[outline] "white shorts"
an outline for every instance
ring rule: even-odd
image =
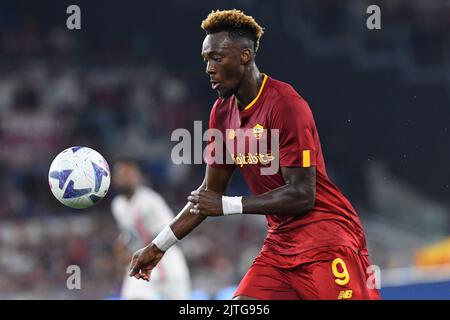
[[[122,285],[121,294],[121,298],[129,300],[133,299],[150,300],[186,300],[190,299],[191,285],[189,272],[187,264],[183,254],[179,248],[175,246],[169,249],[164,255],[160,262],[152,272],[151,277],[149,282],[129,276],[127,270]]]

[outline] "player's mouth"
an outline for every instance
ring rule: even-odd
[[[217,90],[219,87],[220,85],[221,84],[215,81],[211,81],[211,86],[213,90]]]

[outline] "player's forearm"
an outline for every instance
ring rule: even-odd
[[[173,221],[171,222],[170,227],[177,238],[177,239],[181,240],[183,238],[193,230],[204,220],[207,216],[194,214],[190,213],[190,209],[192,209],[194,205],[189,201],[187,204],[181,211]]]
[[[207,217],[203,215],[195,215],[190,213],[190,209],[194,206],[189,202],[181,211],[172,221],[172,222],[163,229],[152,242],[150,246],[156,247],[160,251],[165,252],[172,246],[187,235]]]
[[[207,216],[201,215],[196,215],[191,213],[190,209],[194,208],[192,203],[188,202],[185,206],[180,212],[162,232],[153,240],[153,244],[155,244],[160,250],[166,251],[162,249],[167,249],[178,241],[182,239],[199,225]],[[197,190],[201,190],[206,188],[206,182],[204,181]]]
[[[256,196],[242,197],[242,208],[244,214],[283,215],[295,215],[308,212],[313,209],[315,201],[315,186],[306,186],[299,188],[288,184],[281,187]]]

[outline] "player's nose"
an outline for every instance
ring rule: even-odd
[[[208,62],[206,66],[206,74],[210,75],[215,73],[215,69],[212,65],[212,64]]]

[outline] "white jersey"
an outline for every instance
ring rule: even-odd
[[[127,246],[131,252],[133,252],[149,244],[158,234],[173,219],[174,214],[165,201],[158,193],[147,187],[142,186],[138,188],[130,199],[122,195],[115,197],[112,202],[112,212],[121,233],[120,235],[121,239]],[[184,256],[181,251],[177,246],[173,246],[166,252],[156,268],[152,271],[150,282],[129,277],[127,269],[122,287],[122,297],[126,299],[189,299],[190,287],[190,281],[188,268]]]

